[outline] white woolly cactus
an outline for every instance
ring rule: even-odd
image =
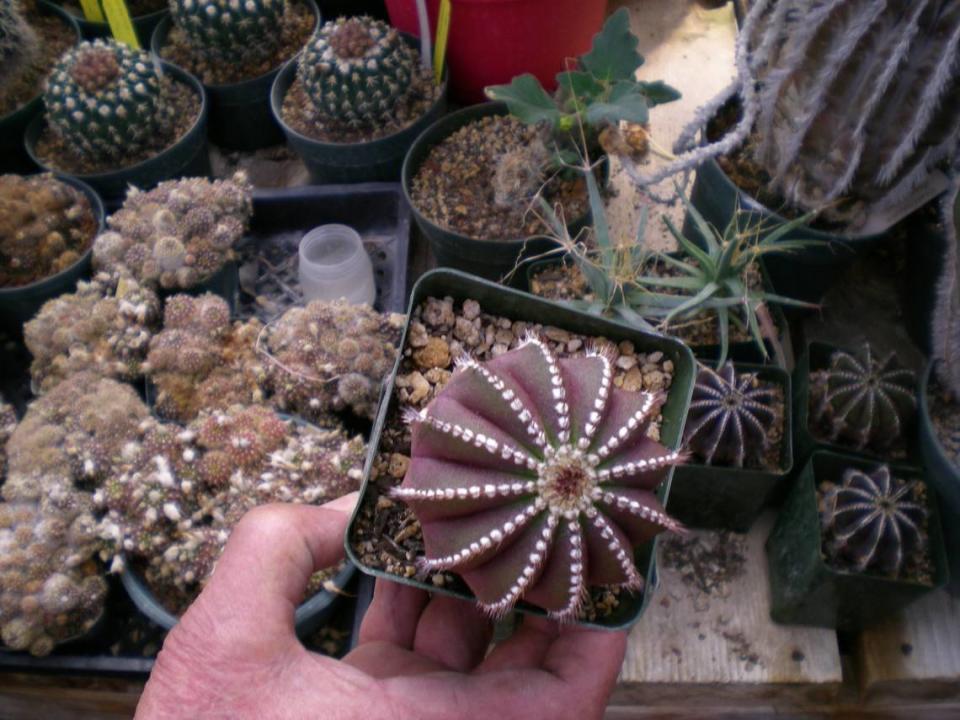
[[[239,62],[266,57],[274,52],[281,38],[280,25],[287,6],[286,0],[170,0],[171,15],[174,23],[185,32],[194,46],[213,59]]]
[[[19,0],[0,0],[0,98],[5,93],[38,56],[40,47],[37,34],[24,17]]]

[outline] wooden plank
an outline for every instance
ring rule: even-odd
[[[685,707],[734,705],[745,708],[758,703],[764,707],[824,705],[837,697],[843,678],[836,635],[833,630],[777,625],[770,620],[767,569],[764,544],[775,517],[770,513],[763,515],[748,535],[722,534],[694,530],[687,541],[696,540],[695,548],[704,553],[696,560],[697,552],[682,553],[679,563],[676,551],[666,542],[659,555],[660,589],[631,635],[621,677],[611,702],[612,706],[681,706]],[[725,562],[714,558],[721,553],[732,557]]]
[[[82,718],[96,718],[100,720],[111,720],[132,717],[144,685],[144,681],[99,677],[42,676],[25,674],[2,674],[0,678],[0,720],[72,720]]]
[[[960,600],[952,597],[943,589],[923,598],[907,608],[901,615],[878,627],[861,633],[856,641],[856,653],[862,690],[865,698],[871,702],[887,702],[893,699],[931,700],[960,699]]]

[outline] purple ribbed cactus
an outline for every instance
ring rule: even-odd
[[[476,596],[481,607],[494,618],[504,615],[521,599],[544,608],[555,620],[576,620],[590,586],[620,586],[636,591],[644,582],[633,562],[633,548],[665,529],[679,529],[681,525],[666,515],[653,491],[681,456],[646,437],[647,426],[666,397],[662,394],[632,393],[612,388],[612,363],[601,353],[557,360],[542,341],[532,336],[516,349],[483,364],[465,358],[444,390],[422,411],[407,414],[412,426],[411,463],[403,483],[393,494],[410,505],[421,523],[427,553],[420,566],[427,571],[451,570],[460,574]]]

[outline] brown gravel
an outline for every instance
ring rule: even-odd
[[[665,568],[677,571],[680,575],[683,585],[697,593],[709,596],[728,597],[729,585],[743,575],[746,561],[746,544],[743,536],[727,531],[712,533],[705,533],[686,536],[667,534],[660,541],[660,558]]]
[[[124,169],[149,159],[172,146],[183,137],[196,121],[200,112],[201,102],[200,98],[189,85],[164,76],[161,82],[162,91],[168,98],[168,102],[174,106],[173,123],[156,134],[148,147],[139,153],[127,156],[126,161],[123,166],[116,166],[108,162],[94,162],[77,154],[70,145],[54,134],[47,125],[42,131],[36,145],[36,152],[43,163],[52,169],[75,174],[90,174]]]
[[[314,31],[315,16],[304,3],[290,2],[281,21],[279,32],[281,39],[276,51],[270,57],[241,63],[212,62],[192,45],[187,35],[177,26],[173,25],[160,52],[162,58],[183,68],[200,79],[204,85],[225,85],[259,77],[279,67],[299,52]]]
[[[472,237],[487,240],[515,240],[546,231],[546,227],[528,210],[528,203],[522,202],[511,205],[496,204],[495,179],[499,160],[506,154],[539,141],[539,130],[510,116],[487,116],[465,126],[444,140],[432,149],[412,181],[411,198],[414,205],[430,220],[441,227]],[[545,199],[553,205],[562,204],[565,219],[569,222],[583,216],[589,208],[583,179],[568,180],[555,177],[548,182],[543,192]]]
[[[56,15],[45,15],[38,12],[27,13],[28,23],[37,31],[40,47],[40,51],[35,63],[26,71],[22,73],[7,91],[0,95],[0,116],[11,113],[27,103],[42,92],[44,79],[49,71],[64,52],[76,44],[77,37],[72,28]]]
[[[319,141],[335,143],[354,143],[367,142],[385,137],[399,132],[411,125],[428,112],[441,96],[443,87],[434,84],[432,71],[424,68],[420,65],[418,50],[410,49],[417,67],[406,96],[397,102],[393,115],[387,124],[373,128],[358,128],[330,123],[316,116],[313,105],[303,88],[299,78],[295,79],[283,100],[281,112],[284,122],[298,133]]]
[[[660,352],[637,353],[631,342],[614,343],[603,338],[589,338],[556,328],[485,314],[477,302],[469,300],[458,306],[451,298],[431,298],[415,310],[398,372],[391,404],[371,473],[372,490],[366,493],[351,543],[364,565],[410,579],[417,575],[415,559],[424,552],[422,533],[418,522],[406,506],[387,497],[385,490],[401,482],[409,462],[410,444],[409,428],[400,419],[400,410],[404,407],[424,408],[450,378],[454,359],[465,352],[479,361],[489,360],[517,346],[528,330],[538,332],[559,358],[582,354],[589,342],[609,345],[615,355],[614,385],[628,391],[668,390],[672,382],[673,363]],[[581,619],[591,621],[609,615],[619,603],[619,592],[595,587]],[[470,592],[454,573],[443,572],[427,576],[426,580],[436,586]],[[652,422],[648,435],[659,440],[661,417]],[[447,362],[442,366],[437,365],[441,343],[445,345]]]

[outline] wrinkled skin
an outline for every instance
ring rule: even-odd
[[[322,506],[267,505],[251,511],[235,529],[210,582],[166,640],[137,710],[138,720],[173,718],[361,718],[365,720],[420,718],[588,720],[601,717],[624,656],[626,634],[581,629],[528,618],[513,636],[487,653],[492,627],[472,605],[452,598],[427,596],[424,592],[398,584],[379,582],[360,634],[360,645],[341,662],[311,653],[294,637],[294,609],[313,571],[331,565],[343,557],[342,539],[355,494]]]

